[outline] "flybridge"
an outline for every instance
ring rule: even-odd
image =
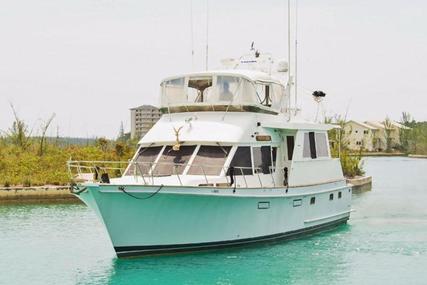
[[[269,113],[273,114],[284,113],[287,111],[289,98],[285,91],[285,86],[277,79],[264,72],[249,70],[225,70],[223,71],[217,71],[194,73],[167,78],[161,84],[161,104],[163,113],[202,111],[243,111]]]

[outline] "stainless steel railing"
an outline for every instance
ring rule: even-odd
[[[231,167],[203,165],[162,162],[112,161],[74,161],[70,160],[67,163],[70,178],[77,182],[95,182],[100,181],[101,175],[107,173],[109,178],[115,178],[125,176],[133,176],[136,182],[140,181],[145,185],[154,185],[157,177],[175,177],[175,182],[172,180],[167,181],[172,185],[187,186],[195,186],[183,181],[183,176],[201,176],[201,181],[197,182],[196,186],[234,186],[238,188],[261,187],[277,187],[274,176],[276,170],[272,167],[269,168],[269,175],[263,175],[261,168],[256,168],[252,171],[252,167],[234,167],[233,185],[231,185],[231,177],[229,173]],[[212,174],[212,168],[218,174]],[[267,177],[271,176],[271,182]],[[192,170],[194,174],[188,173]]]

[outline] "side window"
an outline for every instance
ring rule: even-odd
[[[262,146],[260,147],[253,147],[254,169],[255,173],[271,174],[270,173],[270,168],[272,164],[271,157],[271,147],[269,146]]]
[[[294,136],[288,136],[286,137],[287,147],[287,152],[288,160],[292,160],[293,156],[294,146]],[[305,146],[304,144],[304,148],[305,150]]]
[[[310,158],[314,159],[317,158],[316,147],[315,138],[315,134],[314,132],[310,132],[308,133],[304,133],[304,137],[303,156],[305,158]]]
[[[272,150],[272,162],[273,160],[272,169],[274,173],[276,168],[277,150],[277,147],[273,147]]]
[[[238,147],[234,156],[230,164],[230,167],[235,167],[234,171],[235,175],[252,175],[252,168],[251,151],[249,146],[245,147]]]
[[[326,135],[325,133],[316,133],[315,135],[315,139],[317,155],[319,157],[329,157],[328,150]]]

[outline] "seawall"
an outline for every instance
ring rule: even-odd
[[[23,187],[0,187],[0,204],[27,202],[77,202],[80,200],[70,193],[70,186],[57,186],[45,185],[47,186]]]

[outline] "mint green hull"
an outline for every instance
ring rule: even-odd
[[[351,193],[346,186],[342,188],[342,198],[332,203],[329,199],[329,192],[315,194],[317,205],[309,205],[310,196],[304,195],[298,196],[294,195],[284,196],[280,195],[268,196],[247,196],[236,194],[209,194],[200,189],[200,194],[189,193],[186,188],[165,187],[162,191],[150,197],[158,187],[132,186],[125,193],[110,185],[100,186],[92,185],[78,196],[95,211],[105,225],[117,254],[121,256],[149,253],[156,253],[203,249],[212,247],[250,243],[261,240],[268,240],[290,236],[297,233],[310,232],[314,229],[318,229],[344,222],[349,218]]]

